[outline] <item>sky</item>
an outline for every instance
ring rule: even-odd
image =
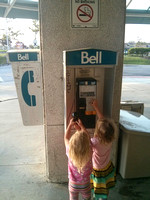
[[[129,9],[143,9],[147,10],[150,6],[150,0],[132,0],[128,7],[126,8]],[[130,0],[126,0],[126,5],[129,5],[127,4],[131,1]]]
[[[143,24],[126,24],[125,27],[125,42],[129,42],[132,41],[138,42],[138,41],[150,43],[150,24],[145,25]],[[129,9],[142,9],[147,10],[150,6],[150,0],[132,0],[132,1],[128,7],[126,8]],[[131,0],[129,0],[127,0],[126,3],[127,6],[130,1]]]
[[[6,29],[6,24],[11,27],[13,27],[13,30],[16,31],[20,30],[21,34],[22,33],[24,34],[18,37],[18,39],[19,41],[24,42],[24,43],[26,46],[33,45],[33,43],[35,36],[33,32],[28,28],[31,27],[32,27],[32,19],[7,19],[8,22],[6,23],[6,19],[2,18],[0,18],[0,38],[4,31],[3,29],[7,30]],[[146,25],[136,24],[126,24],[125,27],[125,43],[132,41],[137,42],[139,41],[144,42],[150,43],[150,24]],[[127,8],[128,9],[143,9],[147,10],[150,6],[150,0],[132,0],[130,4]],[[37,43],[39,46],[40,41],[40,37],[38,33],[37,38]],[[130,0],[126,0],[126,6],[130,1]]]
[[[28,27],[33,28],[33,20],[31,19],[10,19],[0,18],[0,39],[2,35],[7,33],[7,27],[12,27],[14,32],[17,31],[21,31],[19,32],[23,34],[19,36],[17,38],[19,42],[23,42],[26,46],[33,45],[34,40],[35,38],[35,34],[29,29],[30,28]],[[40,42],[40,38],[38,33],[37,35],[37,42],[38,46]],[[16,41],[14,41],[12,45],[14,45]]]
[[[150,24],[148,25],[132,24],[126,24],[125,27],[125,43],[133,41],[136,42],[141,41],[139,42],[143,42],[150,43]]]

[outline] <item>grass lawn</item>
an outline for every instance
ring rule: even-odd
[[[7,53],[0,53],[0,65],[5,65],[7,63],[6,54]]]
[[[125,56],[124,57],[124,64],[130,64],[145,65],[150,65],[150,59],[146,59],[141,57]]]

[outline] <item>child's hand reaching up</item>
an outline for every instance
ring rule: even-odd
[[[98,103],[96,99],[92,99],[91,102],[92,107],[96,110],[98,107]]]
[[[77,122],[76,120],[77,125],[80,127],[80,130],[84,130],[85,128],[81,120],[79,118]]]
[[[74,123],[73,119],[74,118],[70,119],[70,121],[68,125],[70,127],[74,126],[75,122]]]
[[[91,102],[92,107],[94,108],[96,112],[99,119],[105,118],[104,117],[101,111],[98,106],[98,101],[95,99],[94,98]]]
[[[82,130],[81,129],[81,126],[79,125],[79,121],[78,123],[79,119],[78,118],[78,121],[77,121],[74,122],[74,128],[78,131]]]

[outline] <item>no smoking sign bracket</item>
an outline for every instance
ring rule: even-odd
[[[71,24],[72,28],[98,28],[99,22],[98,24],[99,12],[99,0],[72,0],[71,3]]]

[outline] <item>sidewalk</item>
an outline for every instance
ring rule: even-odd
[[[68,191],[67,184],[58,184],[50,183],[46,177],[45,154],[45,142],[44,135],[43,126],[23,126],[19,107],[18,100],[15,95],[15,90],[13,98],[9,98],[1,99],[0,106],[0,174],[0,200],[68,200]],[[135,179],[129,180],[124,180],[117,174],[117,182],[115,187],[110,193],[109,200],[150,200],[150,178]],[[123,92],[125,92],[125,97],[130,97],[129,93],[129,89],[132,88],[136,92],[137,90],[135,84],[132,85],[127,83],[123,87]],[[146,91],[143,85],[141,87],[142,92]],[[13,91],[13,88],[8,88],[6,89]],[[150,96],[148,92],[144,98],[148,95]],[[146,104],[149,106],[150,101]],[[146,115],[150,114],[149,110]],[[150,107],[147,107],[148,111]]]
[[[19,107],[17,99],[1,102],[0,103],[0,152],[0,200],[56,200],[60,199],[61,200],[68,199],[68,190],[66,185],[57,184],[53,184],[49,183],[46,177],[45,157],[44,140],[44,135],[43,126],[23,126]]]

